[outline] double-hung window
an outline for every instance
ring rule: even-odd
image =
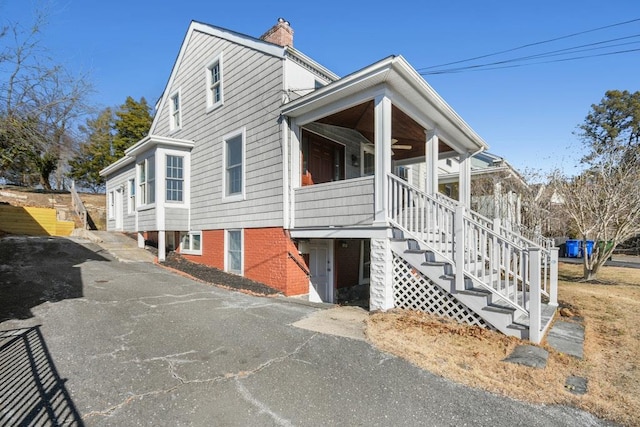
[[[129,179],[128,182],[128,213],[130,214],[134,212],[136,208],[135,199],[135,191],[136,193],[135,184],[135,179]]]
[[[224,140],[224,197],[231,198],[242,198],[244,193],[244,131]]]
[[[181,105],[180,92],[178,91],[171,95],[170,100],[170,130],[177,130],[181,128],[182,124],[181,109]]]
[[[223,71],[222,52],[212,61],[208,64],[205,71],[207,100],[207,109],[209,110],[214,108],[223,103]]]
[[[183,167],[183,156],[166,155],[166,201],[175,202],[183,202],[183,188],[184,184]]]
[[[139,178],[139,193],[140,205],[155,204],[155,161],[153,156],[144,160],[138,164]]]
[[[242,261],[243,259],[242,230],[227,230],[227,248],[226,271],[242,275],[243,269]]]

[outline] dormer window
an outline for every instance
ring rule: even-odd
[[[170,128],[172,131],[180,129],[182,121],[181,116],[181,106],[180,91],[176,91],[170,98]]]
[[[205,71],[206,81],[207,103],[207,111],[212,110],[223,103],[223,73],[222,52],[208,64]]]

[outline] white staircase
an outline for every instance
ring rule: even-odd
[[[504,333],[539,343],[553,318],[557,304],[557,249],[543,246],[501,226],[499,222],[486,219],[476,213],[467,211],[456,202],[441,195],[428,195],[395,176],[388,175],[389,199],[387,209],[387,219],[395,227],[391,241],[394,270],[394,303],[396,307],[416,309],[456,318],[461,321],[491,327]]]

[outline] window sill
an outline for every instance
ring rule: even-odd
[[[202,251],[183,250],[182,250],[181,249],[180,254],[191,255],[201,256],[202,255]]]
[[[137,210],[138,212],[143,211],[154,209],[155,209],[156,206],[154,202],[153,204],[144,205],[137,207]]]
[[[243,194],[236,194],[238,195],[224,196],[223,195],[222,202],[222,203],[226,203],[243,201],[246,200],[245,195]]]
[[[223,106],[223,101],[220,101],[216,103],[211,105],[207,105],[207,107],[205,113],[208,114],[215,110]]]

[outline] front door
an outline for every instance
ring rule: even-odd
[[[310,277],[309,300],[313,302],[325,302],[332,303],[334,294],[333,289],[332,262],[332,249],[331,241],[309,244],[309,263]]]
[[[334,168],[335,163],[334,158],[334,150],[331,146],[312,141],[309,147],[309,158],[308,167],[313,179],[314,184],[333,181],[335,178]]]
[[[114,211],[115,217],[115,229],[121,231],[123,228],[123,187],[120,187],[116,190],[115,195],[114,207],[115,213]]]

